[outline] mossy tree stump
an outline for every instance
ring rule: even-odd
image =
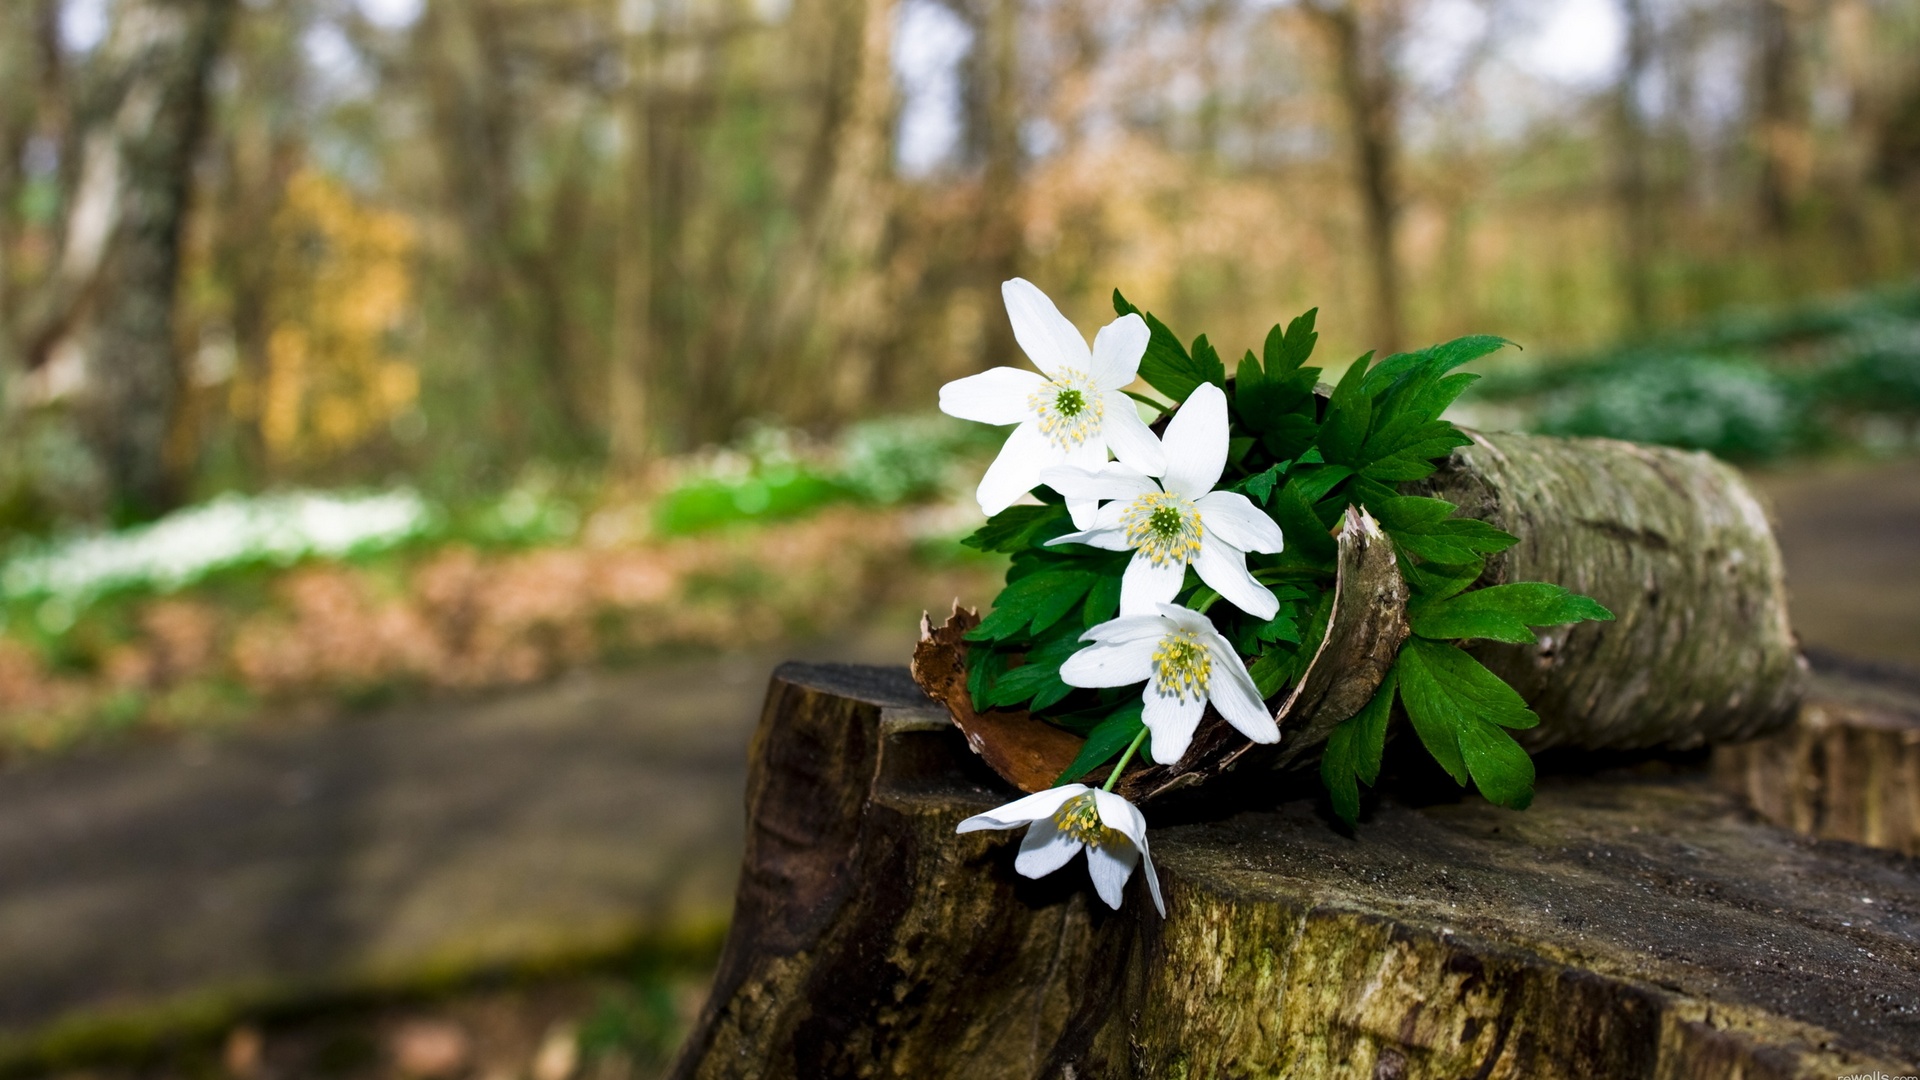
[[[1352,836],[1330,824],[1310,786],[1273,809],[1155,819],[1152,840],[1170,910],[1162,921],[1135,880],[1120,912],[1100,906],[1076,867],[1036,883],[1014,874],[1012,833],[953,834],[955,823],[1010,796],[899,669],[788,665],[776,672],[752,755],[748,841],[733,927],[711,997],[674,1070],[679,1078],[764,1077],[1743,1077],[1831,1077],[1858,1072],[1913,1073],[1920,1056],[1920,871],[1899,855],[1807,839],[1753,819],[1701,769],[1648,768],[1591,777],[1544,777],[1532,809],[1516,814],[1467,797],[1413,805],[1383,799]]]

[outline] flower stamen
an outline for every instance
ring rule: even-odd
[[[1102,396],[1088,375],[1077,372],[1064,372],[1029,395],[1028,403],[1038,422],[1039,429],[1057,448],[1071,450],[1095,438],[1101,432],[1105,406]]]
[[[1210,653],[1193,630],[1181,629],[1168,634],[1162,638],[1152,658],[1155,685],[1163,695],[1170,694],[1184,700],[1190,697],[1201,699],[1207,696],[1210,683],[1212,661]]]
[[[1054,813],[1054,822],[1061,832],[1074,841],[1097,846],[1110,846],[1113,841],[1113,831],[1105,825],[1100,816],[1094,793],[1088,791],[1067,801]]]
[[[1155,566],[1186,565],[1199,555],[1203,530],[1200,514],[1190,501],[1172,493],[1162,491],[1139,496],[1123,512],[1121,519],[1125,540],[1129,547],[1142,551]]]

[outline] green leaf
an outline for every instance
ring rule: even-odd
[[[1277,324],[1271,329],[1264,342],[1263,351],[1266,372],[1270,378],[1299,369],[1311,355],[1319,336],[1314,329],[1318,308],[1313,308],[1292,320],[1283,333]]]
[[[1528,728],[1538,723],[1538,718],[1511,687],[1462,650],[1450,644],[1414,637],[1405,642],[1394,668],[1401,700],[1418,737],[1436,761],[1462,786],[1471,778],[1484,796],[1505,806],[1522,807],[1531,794],[1533,764],[1501,728]]]
[[[1369,353],[1357,359],[1348,369],[1328,401],[1327,414],[1318,435],[1318,446],[1328,462],[1357,468],[1365,464],[1360,456],[1372,418],[1372,397],[1364,392],[1368,365],[1373,354]]]
[[[1342,465],[1327,465],[1311,468],[1292,477],[1288,485],[1289,489],[1295,491],[1303,502],[1310,504],[1317,503],[1343,481],[1354,474],[1352,469]]]
[[[1330,562],[1337,556],[1337,543],[1314,512],[1312,503],[1304,499],[1297,480],[1283,486],[1273,500],[1272,515],[1281,528],[1288,549],[1315,561]]]
[[[1358,781],[1372,786],[1377,780],[1383,753],[1386,731],[1396,687],[1395,676],[1390,672],[1373,697],[1357,714],[1338,725],[1330,735],[1321,759],[1321,776],[1337,815],[1350,826],[1357,820],[1359,808]]]
[[[1380,393],[1407,374],[1417,371],[1437,376],[1513,343],[1503,338],[1490,335],[1471,335],[1413,352],[1396,354],[1383,360],[1370,375],[1368,389],[1370,394]]]
[[[1116,289],[1113,296],[1115,310],[1119,315],[1140,314],[1149,328],[1150,338],[1138,370],[1139,377],[1176,403],[1183,402],[1199,384],[1210,381],[1224,385],[1226,370],[1209,346],[1206,360],[1190,355],[1170,329],[1152,315],[1134,306]]]
[[[1075,569],[1047,569],[1025,574],[1010,581],[996,599],[992,613],[965,636],[968,641],[1005,640],[1019,635],[1030,625],[1036,634],[1055,623],[1091,590],[1103,575],[1095,571]],[[1021,562],[1017,561],[1010,574],[1023,568]]]
[[[1122,576],[1118,574],[1105,574],[1088,592],[1082,615],[1082,626],[1091,627],[1110,620],[1117,615],[1122,585]]]
[[[1405,553],[1401,551],[1400,569],[1416,599],[1443,599],[1464,590],[1480,577],[1485,568],[1484,559],[1456,565],[1433,563],[1417,564],[1403,557]]]
[[[982,648],[969,650],[968,657],[969,669],[968,686],[973,708],[977,711],[984,711],[991,707],[988,703],[988,695],[995,680],[1005,671],[1010,659],[1005,653],[995,650]]]
[[[1264,505],[1274,488],[1285,474],[1288,466],[1284,462],[1273,465],[1264,471],[1248,477],[1233,487],[1249,496],[1258,505]]]
[[[1015,553],[1073,531],[1072,521],[1064,505],[1019,505],[1010,507],[995,515],[976,531],[961,541],[964,545],[986,552]]]
[[[1517,538],[1477,519],[1450,516],[1456,508],[1441,500],[1416,497],[1396,497],[1369,501],[1369,509],[1382,524],[1399,550],[1429,562],[1451,565],[1477,563],[1481,556],[1503,550],[1518,542]]]
[[[1296,460],[1300,464],[1310,463],[1308,455],[1312,455],[1311,462],[1319,461],[1318,451],[1311,447],[1319,432],[1319,424],[1311,414],[1293,411],[1281,416],[1267,427],[1261,441],[1263,447],[1278,460]]]
[[[1536,637],[1531,627],[1554,626],[1586,620],[1611,621],[1613,614],[1594,600],[1557,585],[1541,582],[1522,582],[1487,587],[1464,594],[1419,605],[1409,612],[1412,631],[1423,637],[1435,639],[1486,639],[1514,643],[1533,643]]]
[[[1129,704],[1122,706],[1107,719],[1092,729],[1075,760],[1054,780],[1056,786],[1077,781],[1088,773],[1110,761],[1125,749],[1143,729],[1143,701],[1135,700]]]

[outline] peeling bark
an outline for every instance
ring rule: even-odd
[[[733,927],[710,998],[671,1075],[684,1080],[748,1077],[1076,1078],[1219,1077],[1825,1077],[1861,1072],[1912,1073],[1920,1043],[1920,878],[1905,859],[1807,840],[1754,820],[1698,772],[1544,779],[1532,808],[1520,815],[1471,799],[1412,807],[1385,800],[1352,838],[1330,827],[1309,801],[1155,829],[1151,836],[1169,906],[1162,921],[1136,880],[1118,913],[1097,903],[1078,863],[1040,882],[1013,873],[1014,833],[953,834],[956,823],[1009,795],[898,669],[787,665],[776,672],[752,755],[747,852]]]

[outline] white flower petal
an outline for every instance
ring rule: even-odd
[[[1245,554],[1210,533],[1203,533],[1199,557],[1195,560],[1194,567],[1202,581],[1240,609],[1262,620],[1271,619],[1278,611],[1278,601],[1271,589],[1257,581],[1247,569]],[[1123,611],[1125,606],[1123,585]]]
[[[1195,501],[1202,518],[1203,530],[1214,534],[1241,551],[1268,553],[1277,553],[1283,550],[1284,540],[1279,525],[1244,495],[1236,492],[1213,491]]]
[[[1104,825],[1122,834],[1137,845],[1144,846],[1146,823],[1143,815],[1129,800],[1117,794],[1094,788],[1095,804]]]
[[[1150,329],[1140,315],[1129,312],[1097,331],[1092,350],[1091,371],[1094,382],[1103,390],[1118,390],[1133,382],[1150,339]]]
[[[1216,635],[1207,645],[1213,661],[1213,671],[1209,687],[1209,697],[1216,710],[1235,728],[1254,742],[1271,744],[1280,741],[1280,733],[1276,723],[1261,697],[1249,672],[1228,642]]]
[[[1098,523],[1099,512],[1096,510],[1094,527],[1081,531],[1062,535],[1046,542],[1049,545],[1072,543],[1078,543],[1112,551],[1120,551],[1129,550],[1130,546],[1122,529],[1102,526]]]
[[[1104,438],[1116,458],[1149,476],[1160,476],[1166,468],[1166,453],[1159,438],[1153,434],[1148,424],[1140,418],[1136,403],[1115,389],[1104,394],[1106,409],[1103,421]]]
[[[990,829],[1014,828],[1038,820],[1050,818],[1067,800],[1088,790],[1086,786],[1078,783],[1064,785],[1033,794],[967,819],[957,826],[956,834]]]
[[[1097,893],[1111,908],[1118,909],[1122,903],[1124,886],[1139,859],[1139,852],[1131,843],[1120,841],[1110,846],[1093,846],[1088,848],[1088,869]]]
[[[1081,640],[1109,644],[1148,640],[1156,642],[1170,630],[1167,619],[1159,612],[1138,615],[1121,616],[1090,628],[1082,635]]]
[[[1090,527],[1096,519],[1099,504],[1097,500],[1090,499],[1068,498],[1066,502],[1070,519],[1077,528],[1085,529]]]
[[[1050,376],[1066,371],[1088,372],[1091,366],[1091,356],[1083,336],[1043,292],[1025,279],[1016,278],[1003,283],[1003,296],[1015,336],[1022,349],[1041,371]]]
[[[1211,490],[1220,477],[1225,465],[1229,437],[1226,399],[1223,390],[1211,383],[1201,383],[1177,410],[1169,424],[1162,442],[1168,462],[1161,481],[1167,490],[1196,500]]]
[[[1043,877],[1063,867],[1085,846],[1061,831],[1051,817],[1034,822],[1022,842],[1015,864],[1016,871],[1026,877],[1036,879]]]
[[[1143,841],[1140,849],[1144,865],[1144,875],[1148,885],[1151,897],[1158,912],[1162,917],[1166,918],[1166,908],[1156,870],[1152,861],[1150,853]]]
[[[1186,751],[1205,710],[1205,698],[1183,698],[1170,694],[1162,694],[1156,686],[1150,683],[1143,693],[1143,721],[1150,731],[1150,755],[1157,764],[1169,765],[1177,762]]]
[[[1142,551],[1137,550],[1123,573],[1120,609],[1121,615],[1148,614],[1156,611],[1155,605],[1172,601],[1184,581],[1186,567],[1184,563],[1170,562],[1156,565],[1152,559]]]
[[[976,493],[981,510],[989,517],[1005,509],[1038,485],[1040,472],[1060,459],[1060,453],[1045,436],[1041,434],[1036,423],[1028,420],[1016,428],[982,478]]]
[[[1132,641],[1093,644],[1072,654],[1061,666],[1060,679],[1068,685],[1085,688],[1125,686],[1148,680],[1152,673],[1152,658],[1156,647],[1157,636]]]
[[[1048,486],[1070,498],[1085,498],[1103,500],[1128,500],[1160,491],[1158,485],[1139,471],[1123,463],[1112,462],[1097,470],[1090,470],[1068,465],[1054,466],[1043,470],[1041,478]]]
[[[1048,384],[1043,377],[1031,371],[1004,366],[948,383],[939,390],[939,407],[942,412],[961,419],[997,425],[1015,424],[1032,418],[1029,396]]]

